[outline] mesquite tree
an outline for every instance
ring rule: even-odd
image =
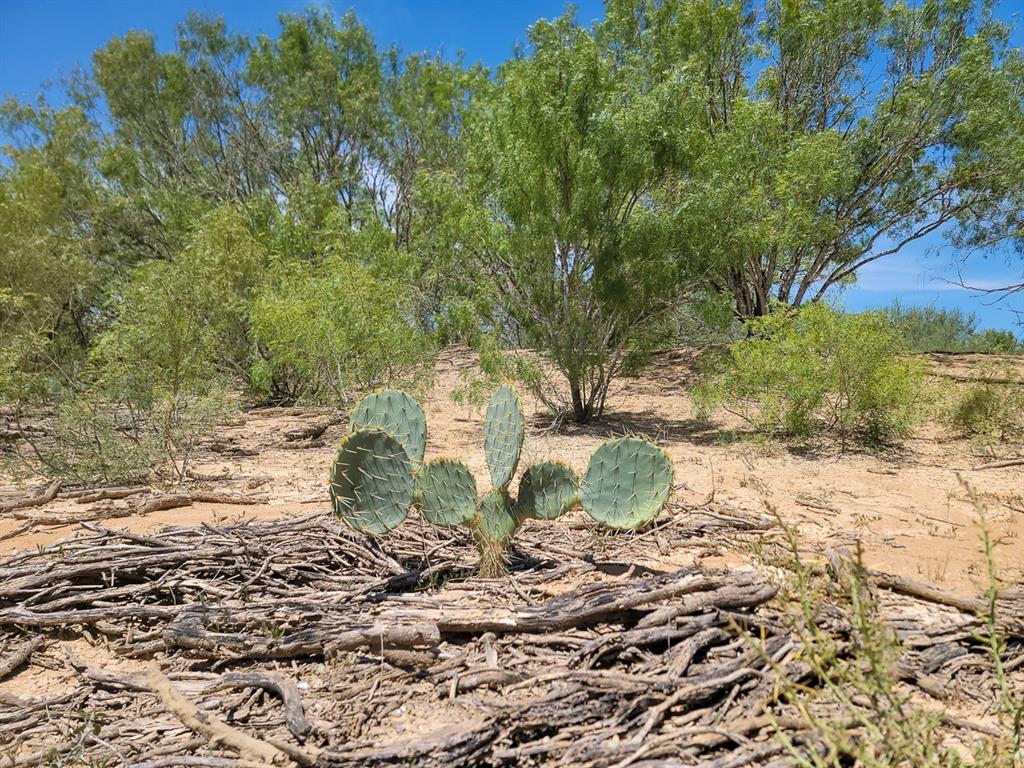
[[[953,234],[961,224],[987,245],[1018,232],[1022,204],[1019,148],[1024,134],[1024,89],[1020,50],[1009,46],[1009,28],[992,17],[993,3],[973,0],[930,0],[915,4],[882,0],[611,0],[603,32],[606,45],[621,52],[638,79],[652,86],[680,77],[701,94],[699,159],[690,174],[674,179],[672,197],[692,255],[715,261],[709,284],[732,295],[739,317],[763,316],[774,299],[797,307],[854,278],[859,269],[934,234]],[[991,216],[996,226],[974,227],[977,220]]]
[[[494,284],[512,338],[545,354],[565,379],[565,388],[537,392],[552,405],[582,422],[602,413],[610,381],[662,339],[663,321],[687,287],[685,263],[678,258],[672,215],[655,201],[657,189],[676,166],[687,128],[671,88],[640,89],[593,33],[567,15],[553,22],[539,22],[530,29],[531,54],[504,64],[491,87],[473,102],[466,130],[469,159],[467,192],[490,225],[490,237],[481,240],[475,223],[459,245],[470,251]]]

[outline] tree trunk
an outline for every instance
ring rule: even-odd
[[[573,420],[578,423],[584,423],[588,422],[592,414],[592,404],[589,400],[585,402],[583,397],[581,385],[579,379],[574,376],[569,376],[569,383],[572,401],[573,415]]]

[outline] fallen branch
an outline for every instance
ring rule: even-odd
[[[182,507],[189,506],[194,502],[188,494],[171,494],[152,498],[144,501],[135,506],[134,510],[136,514],[142,515],[157,511],[160,511]]]
[[[188,495],[192,503],[228,504],[229,505],[253,505],[267,502],[266,498],[257,498],[241,495],[226,493],[204,492],[193,492]]]
[[[143,493],[149,490],[148,486],[108,488],[77,495],[74,499],[75,503],[80,504],[91,503],[104,500],[116,500]]]
[[[202,711],[175,688],[154,662],[147,669],[147,682],[167,709],[189,729],[207,738],[212,749],[226,747],[235,751],[243,758],[267,765],[291,766],[295,764],[294,756],[271,744],[251,736]],[[308,757],[300,764],[311,765],[314,758]]]
[[[990,462],[974,466],[971,471],[975,471],[1010,467],[1024,465],[1024,457],[1011,459]]]
[[[279,448],[287,450],[303,450],[307,449],[320,448],[326,446],[326,441],[319,439],[297,442],[286,442],[279,444]]]
[[[437,625],[429,622],[367,625],[363,627],[352,627],[340,632],[334,623],[313,624],[282,638],[276,638],[238,633],[212,632],[205,629],[208,623],[229,621],[232,612],[205,608],[204,606],[190,606],[178,614],[163,631],[162,638],[165,647],[204,652],[215,657],[278,659],[330,655],[363,648],[378,652],[388,649],[407,649],[436,646],[441,640]]]
[[[985,599],[960,595],[916,580],[868,569],[867,574],[873,583],[882,588],[930,602],[948,606],[975,617],[982,616],[990,610],[989,602]],[[1015,637],[1024,637],[1024,617],[1014,612],[1009,605],[1004,606],[997,601],[995,622],[999,628]]]
[[[44,643],[44,638],[41,636],[36,636],[27,640],[18,647],[12,653],[0,660],[0,680],[5,677],[28,661],[34,652],[40,648]]]
[[[226,687],[258,688],[272,692],[281,698],[285,713],[285,721],[290,732],[299,739],[303,737],[310,731],[310,726],[305,716],[300,692],[296,684],[288,679],[273,673],[255,671],[257,672],[234,672],[225,674],[210,690],[216,690]]]
[[[0,503],[0,513],[8,512],[19,509],[44,505],[54,500],[59,492],[62,483],[59,479],[52,482],[40,493],[23,497],[9,501]]]

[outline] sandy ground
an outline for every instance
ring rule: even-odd
[[[988,459],[975,443],[956,438],[940,425],[924,424],[897,453],[840,452],[831,442],[799,447],[735,436],[742,424],[724,415],[709,424],[697,421],[686,388],[694,373],[693,354],[682,351],[664,354],[643,378],[624,382],[609,399],[608,416],[597,423],[552,435],[544,409],[526,397],[528,429],[521,468],[536,460],[562,458],[582,473],[593,450],[606,438],[628,433],[645,434],[663,445],[676,464],[676,500],[692,507],[712,495],[718,503],[763,515],[774,509],[797,533],[809,552],[861,545],[867,565],[967,594],[984,588],[986,570],[978,515],[963,481],[983,496],[1001,575],[1007,582],[1024,582],[1024,466],[974,471],[970,469]],[[133,517],[119,517],[99,523],[143,533],[168,526],[274,519],[312,512],[326,505],[325,483],[333,445],[345,429],[340,423],[327,429],[322,446],[302,449],[285,448],[284,432],[332,417],[328,408],[254,409],[217,434],[218,443],[259,452],[254,456],[228,456],[203,450],[194,468],[199,476],[225,475],[224,479],[196,485],[260,499],[253,505],[200,504]],[[468,463],[482,492],[488,484],[481,437],[482,409],[453,403],[450,396],[471,363],[464,355],[446,355],[438,363],[433,388],[423,404],[428,418],[428,457],[456,455]],[[75,534],[75,526],[48,526],[0,540],[0,558]],[[941,379],[973,377],[992,361],[968,356],[937,356],[932,365]],[[60,498],[32,513],[76,514],[89,507]],[[0,537],[9,534],[24,521],[0,519]],[[755,550],[730,552],[737,561],[756,559]],[[18,494],[18,486],[0,486],[0,498]],[[115,510],[128,505],[123,501],[112,503]]]

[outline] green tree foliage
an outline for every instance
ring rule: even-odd
[[[1021,236],[1024,62],[984,0],[927,0],[912,6],[886,0],[608,0],[605,20],[585,29],[570,15],[531,27],[527,44],[494,74],[456,58],[381,46],[355,16],[312,10],[282,15],[277,33],[253,38],[233,32],[219,19],[189,14],[169,44],[141,31],[114,38],[92,55],[91,69],[70,82],[63,108],[7,101],[0,110],[0,401],[16,416],[22,406],[56,405],[77,476],[112,477],[161,453],[181,473],[193,434],[213,422],[221,390],[243,388],[257,400],[343,399],[360,387],[413,377],[437,343],[471,342],[491,374],[511,375],[530,385],[551,407],[583,422],[602,413],[611,381],[639,370],[653,349],[685,338],[710,340],[730,332],[721,307],[740,320],[763,315],[774,302],[804,305],[853,280],[860,267],[933,233],[956,227],[960,246],[988,250]],[[128,436],[110,463],[88,459],[85,447]],[[1016,350],[1015,338],[973,333],[971,348]]]
[[[823,432],[838,435],[844,446],[851,438],[879,444],[904,436],[912,424],[920,397],[924,363],[900,356],[900,338],[883,313],[842,314],[823,304],[812,304],[797,311],[779,307],[768,315],[748,322],[749,337],[732,345],[724,358],[708,371],[708,379],[695,392],[706,415],[719,406],[741,417],[761,432],[804,437]]]
[[[545,354],[565,379],[567,392],[544,390],[538,393],[561,411],[568,408],[575,419],[583,422],[603,411],[609,383],[667,338],[665,319],[684,293],[690,265],[678,257],[671,215],[653,203],[653,194],[676,162],[675,155],[686,129],[674,91],[669,88],[638,89],[593,34],[567,15],[554,22],[539,22],[530,29],[531,54],[503,65],[494,84],[479,97],[466,127],[469,161],[467,192],[473,201],[465,216],[472,234],[459,242],[495,286],[506,334]]]
[[[965,313],[957,309],[941,309],[934,307],[905,307],[896,301],[887,311],[890,321],[901,335],[904,348],[911,352],[971,352],[1011,354],[1020,351],[1020,344],[1013,332],[993,330],[977,331],[977,317],[972,313]]]
[[[433,351],[429,337],[415,331],[411,283],[396,276],[378,275],[349,258],[335,254],[316,266],[298,262],[276,265],[252,303],[249,317],[258,353],[252,365],[252,379],[259,392],[272,402],[292,402],[301,397],[347,403],[353,390],[369,388],[389,382],[411,382]]]
[[[197,439],[231,411],[232,401],[225,393],[247,358],[245,319],[247,297],[266,257],[237,213],[227,206],[206,215],[182,252],[173,261],[153,260],[134,267],[112,291],[106,310],[112,320],[90,347],[87,364],[58,412],[55,447],[40,454],[50,469],[80,480],[124,481],[138,478],[156,464],[179,480],[184,475]]]
[[[93,335],[91,312],[97,299],[101,282],[109,275],[103,260],[101,223],[90,215],[100,204],[100,194],[88,166],[96,151],[96,137],[81,110],[74,107],[59,111],[7,102],[0,109],[0,118],[12,142],[5,147],[7,162],[0,164],[0,370],[0,398],[34,394],[45,384],[35,374],[52,362],[61,362],[57,372],[64,378],[71,377]]]
[[[831,287],[850,282],[862,266],[894,253],[932,233],[963,226],[988,245],[1015,232],[1024,200],[1020,193],[1024,108],[1021,52],[1009,46],[1007,28],[992,17],[990,3],[961,0],[933,0],[912,4],[882,0],[683,0],[610,0],[603,31],[609,44],[633,67],[637,77],[653,86],[681,76],[700,96],[700,163],[672,184],[672,199],[693,254],[719,263],[709,276],[712,285],[732,293],[739,317],[763,316],[775,301],[797,306],[824,297]]]

